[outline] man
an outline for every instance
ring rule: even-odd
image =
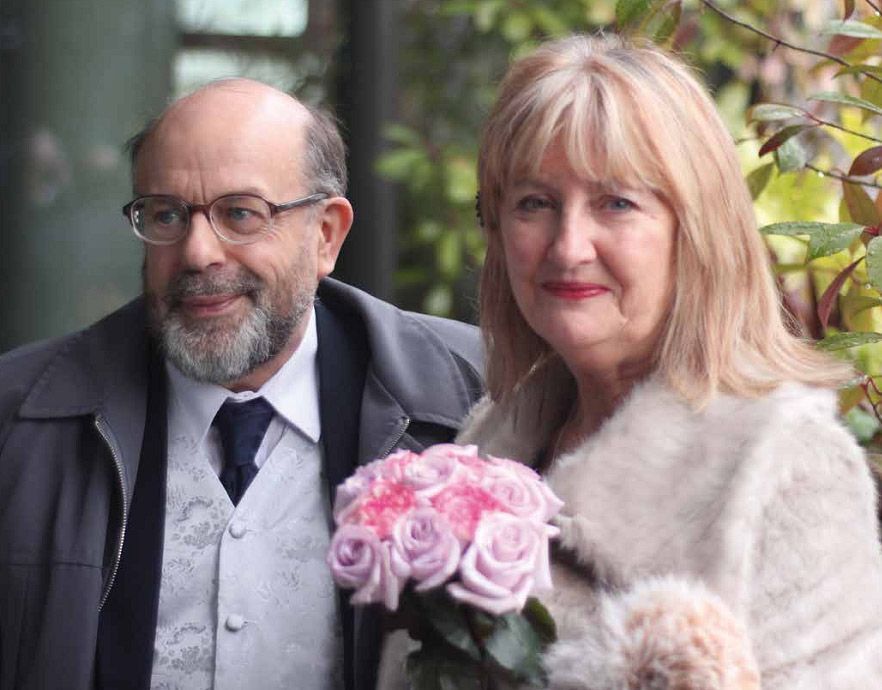
[[[350,609],[334,591],[323,559],[331,534],[330,511],[334,488],[359,464],[403,446],[414,449],[449,440],[480,391],[480,350],[475,329],[450,321],[406,313],[327,277],[354,217],[345,194],[344,150],[330,118],[263,84],[239,79],[214,83],[173,104],[132,143],[135,199],[124,209],[145,247],[143,296],[79,334],[18,349],[0,358],[0,688],[373,688],[379,636],[375,612]]]

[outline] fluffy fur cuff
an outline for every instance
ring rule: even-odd
[[[623,593],[604,595],[594,615],[586,615],[578,635],[561,641],[552,646],[546,657],[551,673],[551,687],[557,690],[760,690],[759,674],[746,631],[722,600],[700,585],[673,578],[645,580]]]

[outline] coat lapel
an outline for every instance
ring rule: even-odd
[[[361,407],[369,356],[367,341],[361,324],[355,319],[346,322],[318,301],[316,305],[317,332],[318,336],[319,399],[326,480],[332,503],[335,490],[355,469],[358,456]],[[344,647],[344,681],[347,690],[373,690],[379,657],[380,617],[374,609],[354,608],[348,604],[349,593],[340,592]]]
[[[150,686],[161,577],[166,476],[167,440],[165,375],[161,359],[157,355],[151,358],[146,423],[134,491],[132,495],[125,541],[114,584],[99,617],[96,663],[96,685],[98,689],[122,687],[147,690]]]

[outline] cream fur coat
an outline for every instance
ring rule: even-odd
[[[861,450],[837,420],[833,393],[789,383],[760,400],[719,396],[698,413],[652,378],[635,388],[610,420],[575,450],[556,459],[546,478],[565,503],[561,543],[596,575],[590,579],[570,568],[555,566],[555,591],[541,597],[557,620],[559,641],[547,655],[554,688],[605,690],[749,690],[866,690],[882,687],[882,565],[874,487]],[[474,409],[458,442],[478,444],[482,453],[529,460],[539,455],[562,417],[571,385],[562,374],[546,374],[526,384],[509,404],[500,407],[485,400]],[[401,641],[391,640],[382,662],[380,689],[400,687]]]

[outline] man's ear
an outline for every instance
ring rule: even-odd
[[[317,269],[317,279],[322,279],[333,271],[339,252],[352,224],[354,215],[351,205],[345,197],[337,196],[323,202],[323,207],[318,219],[320,226]]]

